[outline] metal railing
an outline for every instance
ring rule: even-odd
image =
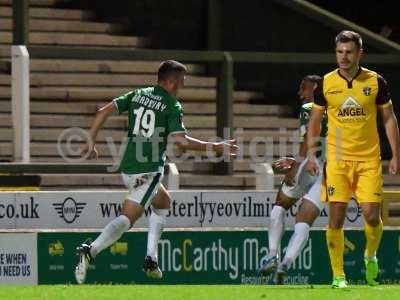
[[[275,3],[285,6],[295,11],[313,19],[334,29],[339,30],[352,30],[361,34],[365,42],[370,44],[380,50],[391,53],[400,53],[400,45],[378,34],[371,31],[348,20],[330,12],[316,5],[304,0],[274,0]]]
[[[230,53],[218,51],[184,51],[162,50],[155,50],[137,49],[133,50],[105,49],[92,49],[89,51],[84,48],[56,47],[29,46],[28,51],[31,58],[62,59],[79,59],[102,60],[160,61],[170,59],[185,61],[216,64],[218,72],[217,77],[217,136],[229,138],[233,136],[233,62]],[[221,162],[216,164],[215,171],[218,174],[222,174],[229,175],[233,174],[233,167],[232,162]],[[229,128],[229,136],[227,136],[226,128]]]
[[[13,1],[14,36],[13,45],[28,45],[28,50],[31,58],[61,59],[79,59],[138,60],[157,61],[169,59],[174,59],[189,62],[215,64],[217,72],[217,136],[223,137],[225,128],[229,128],[231,137],[233,133],[233,96],[234,80],[233,75],[234,63],[268,63],[291,64],[295,63],[302,64],[335,64],[335,58],[333,53],[306,53],[242,52],[204,51],[135,49],[130,50],[110,49],[93,49],[65,47],[29,46],[29,24],[28,20],[29,12],[28,0]],[[381,54],[367,55],[362,61],[368,64],[400,65],[400,48],[395,47],[391,44],[385,43],[374,34],[364,29],[362,33],[367,35],[368,41],[385,46],[387,51],[399,54]],[[327,15],[325,11],[318,11],[315,7],[308,5],[307,1],[297,0],[295,1],[282,1],[282,4],[303,12],[311,13],[316,19],[318,14],[326,16],[333,27],[339,24],[352,26],[356,24],[343,23],[339,16]],[[232,162],[224,162],[216,164],[215,173],[230,175],[234,172]],[[0,68],[7,68],[7,64],[0,64]]]
[[[111,174],[119,172],[117,167],[113,164],[105,163],[83,163],[79,164],[67,163],[0,163],[0,174],[35,174],[39,173],[52,174],[83,174],[81,173],[90,174]],[[166,163],[165,168],[167,174],[167,185],[170,190],[178,190],[180,186],[179,172],[175,164],[176,163]]]
[[[383,224],[386,226],[400,226],[400,217],[398,216],[393,216],[390,214],[391,208],[392,210],[392,205],[397,205],[396,210],[399,211],[400,199],[400,192],[398,191],[384,191],[383,196],[384,200],[382,203],[382,216]]]

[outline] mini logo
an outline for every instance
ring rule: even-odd
[[[328,186],[327,191],[328,191],[328,195],[331,196],[334,194],[335,188],[332,186]]]
[[[64,248],[62,243],[58,240],[57,242],[49,244],[49,248],[48,249],[49,255],[54,256],[63,256],[64,252]]]
[[[371,88],[369,87],[364,87],[363,90],[364,95],[366,96],[370,96],[371,94]]]
[[[125,256],[127,255],[128,251],[128,243],[126,242],[116,242],[110,247],[110,251],[112,255],[116,255],[119,254]]]
[[[77,202],[71,197],[69,197],[65,199],[63,203],[53,203],[53,205],[60,218],[64,219],[65,222],[69,224],[73,223],[80,215],[86,205],[86,203],[81,202]]]

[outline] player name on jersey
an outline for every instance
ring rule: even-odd
[[[154,109],[162,112],[163,111],[167,108],[167,105],[160,102],[163,99],[160,96],[151,94],[143,95],[137,94],[139,95],[135,95],[132,99],[131,102],[135,102],[151,109]]]

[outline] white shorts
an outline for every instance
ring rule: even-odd
[[[121,173],[125,185],[129,191],[126,197],[126,199],[137,203],[141,205],[146,209],[147,209],[157,192],[163,178],[163,174],[159,172],[151,172],[153,173],[130,174]]]
[[[310,189],[302,198],[305,199],[309,200],[311,202],[318,208],[320,212],[324,209],[324,204],[321,200],[321,186],[323,174],[322,170],[321,170],[317,178],[317,179]]]
[[[305,159],[300,165],[296,174],[295,179],[295,186],[289,186],[284,183],[282,184],[281,189],[284,195],[290,198],[296,199],[305,198],[315,204],[318,209],[322,210],[324,205],[322,203],[320,198],[322,177],[323,175],[322,169],[320,166],[320,171],[318,176],[313,176],[305,169],[308,159]]]

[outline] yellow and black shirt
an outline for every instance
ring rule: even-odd
[[[367,161],[380,159],[380,148],[376,117],[377,113],[377,107],[385,107],[391,104],[390,94],[387,83],[380,75],[373,71],[360,67],[358,72],[350,82],[342,76],[337,69],[325,75],[315,91],[314,100],[314,107],[321,109],[326,109],[328,117],[327,154],[327,159],[359,161]]]

